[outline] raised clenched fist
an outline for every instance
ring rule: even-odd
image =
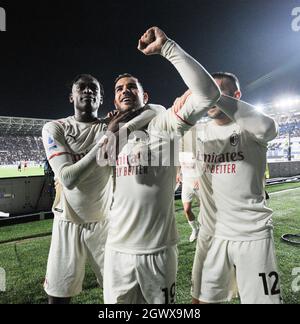
[[[139,41],[138,48],[140,51],[146,55],[149,55],[160,54],[163,46],[168,39],[166,35],[162,30],[157,27],[152,27],[146,31]]]

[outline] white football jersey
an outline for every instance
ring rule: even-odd
[[[61,186],[57,193],[57,197],[53,206],[53,211],[57,217],[69,221],[79,224],[85,223],[102,221],[107,215],[112,195],[112,173],[110,167],[98,167],[95,162],[95,166],[90,171],[89,175],[82,180],[78,185],[71,189]],[[59,174],[62,167],[74,164],[79,161],[90,152],[103,135],[106,128],[106,125],[99,121],[89,123],[77,122],[73,116],[58,121],[54,121],[46,124],[43,129],[43,140],[48,160],[57,178],[59,179]],[[58,160],[59,156],[65,158],[65,161]]]
[[[175,132],[183,133],[194,125],[197,120],[201,118],[208,108],[215,103],[220,94],[219,90],[210,75],[204,70],[202,66],[186,53],[173,41],[168,40],[164,46],[161,54],[169,60],[176,68],[187,85],[193,92],[192,96],[178,113],[171,109],[159,114],[152,120],[147,128],[132,135],[120,152],[115,170],[115,184],[112,207],[110,211],[109,220],[110,224],[107,242],[108,249],[131,254],[151,254],[176,244],[178,240],[174,210],[174,191],[176,184],[176,167],[174,163],[175,154],[172,150]]]
[[[201,230],[212,236],[235,241],[242,241],[262,239],[270,236],[272,210],[266,206],[265,195],[265,181],[264,177],[266,164],[267,139],[259,138],[236,122],[223,126],[219,126],[212,121],[206,124],[198,125],[196,133],[197,145],[194,153],[197,160],[197,169],[200,180],[200,186],[201,206],[199,220],[202,226]],[[272,136],[276,137],[276,127],[274,127]],[[261,116],[257,123],[261,123]],[[249,127],[255,128],[255,124]]]
[[[107,245],[112,249],[126,253],[139,254],[143,254],[154,253],[177,243],[178,239],[174,214],[174,194],[176,170],[175,166],[145,166],[140,159],[148,155],[148,144],[145,140],[143,144],[140,139],[134,136],[123,148],[119,155],[115,171],[115,185],[113,205],[110,211],[109,221],[110,225]],[[162,149],[159,139],[149,144],[152,148],[156,146]],[[158,157],[152,154],[151,158],[154,160]]]

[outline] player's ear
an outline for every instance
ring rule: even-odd
[[[70,93],[69,98],[70,103],[74,103],[74,99],[72,93],[71,95]]]
[[[241,91],[237,90],[236,92],[235,90],[234,97],[235,98],[239,100],[240,99],[242,95]]]
[[[147,104],[149,100],[149,96],[147,92],[144,92],[143,99],[143,103],[146,104]]]
[[[100,100],[99,106],[102,106],[104,101],[103,96],[102,97],[101,95]]]

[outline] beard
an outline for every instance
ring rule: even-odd
[[[116,110],[117,110],[122,113],[129,112],[127,111],[131,111],[133,112],[138,111],[143,108],[144,104],[143,106],[140,102],[133,102],[132,104],[128,105],[122,105],[116,106]]]
[[[101,101],[97,100],[91,101],[93,100],[77,100],[75,103],[78,110],[82,112],[91,113],[97,111],[100,107],[102,103]]]
[[[222,119],[227,118],[227,115],[224,113],[218,108],[213,108],[209,110],[207,114],[209,118],[214,119]]]

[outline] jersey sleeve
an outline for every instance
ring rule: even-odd
[[[276,122],[270,117],[265,114],[260,112],[253,106],[247,103],[225,95],[222,95],[217,105],[223,112],[240,126],[242,130],[248,132],[251,137],[256,141],[265,145],[267,143],[272,140],[277,136],[278,132],[278,126]]]
[[[177,131],[183,132],[194,126],[199,119],[205,114],[210,107],[214,106],[220,97],[220,92],[219,88],[213,79],[203,66],[188,54],[178,45],[174,41],[168,40],[163,47],[161,54],[163,56],[172,63],[179,73],[185,83],[192,93],[186,101],[180,111],[176,113],[172,110],[169,110],[165,113],[159,115],[151,122],[150,126],[151,130],[172,132]]]
[[[47,158],[52,168],[56,175],[59,174],[61,168],[65,166],[65,165],[69,165],[73,164],[72,154],[65,141],[64,131],[61,125],[57,122],[49,122],[43,127],[42,134],[43,142]],[[62,162],[57,165],[52,161],[58,160]]]
[[[149,124],[152,119],[158,115],[166,110],[163,106],[159,105],[152,104],[148,104],[144,107],[144,111],[138,116],[126,123],[123,127],[127,128],[131,132],[141,129]]]
[[[61,184],[68,189],[72,189],[78,185],[82,181],[88,177],[97,166],[96,157],[99,149],[103,141],[104,136],[95,147],[85,156],[79,161],[75,163],[72,157],[72,153],[65,141],[63,126],[56,122],[50,122],[45,125],[42,132],[43,142],[49,163],[56,176]]]

